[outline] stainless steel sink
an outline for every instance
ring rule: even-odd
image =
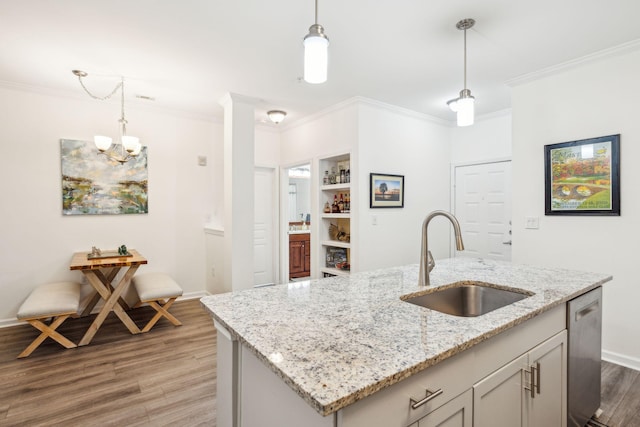
[[[463,317],[476,317],[521,300],[534,294],[523,291],[514,291],[496,287],[493,285],[481,282],[472,282],[467,281],[455,283],[451,286],[422,295],[403,300],[410,303],[447,314]]]

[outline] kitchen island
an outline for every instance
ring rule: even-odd
[[[418,425],[431,413],[460,399],[462,409],[460,425],[483,424],[477,421],[483,414],[471,414],[469,400],[480,394],[484,379],[515,361],[522,373],[524,396],[533,385],[528,360],[533,348],[551,338],[559,350],[557,370],[566,370],[566,302],[611,280],[608,275],[463,258],[441,260],[431,274],[431,287],[418,287],[418,265],[353,274],[348,277],[335,277],[204,297],[202,303],[212,316],[218,330],[218,392],[217,409],[219,426],[280,426],[291,425],[347,427],[361,425]],[[533,295],[478,317],[457,317],[408,303],[402,300],[460,281],[476,281],[519,290]],[[551,399],[566,401],[566,374]],[[435,394],[439,394],[413,410],[407,396],[420,400],[430,393]],[[446,382],[429,391],[425,383]],[[381,418],[391,412],[392,421]]]

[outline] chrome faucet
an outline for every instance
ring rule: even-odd
[[[460,251],[464,250],[464,246],[460,226],[458,220],[450,213],[445,211],[437,210],[430,213],[424,220],[422,228],[422,239],[420,263],[419,278],[419,286],[430,286],[429,272],[435,267],[435,262],[431,253],[428,249],[427,229],[430,221],[437,216],[443,216],[449,219],[453,226],[456,240],[456,249]]]

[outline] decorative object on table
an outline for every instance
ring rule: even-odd
[[[329,268],[340,268],[336,266],[347,262],[348,262],[347,255],[347,251],[345,248],[329,247],[326,250],[326,259],[325,266]]]
[[[404,208],[404,175],[398,175],[382,174],[376,173],[370,173],[370,208]]]
[[[620,216],[620,134],[607,136],[567,142],[556,144],[545,145],[545,215],[583,215]]]
[[[91,253],[87,254],[87,260],[97,260],[101,259],[112,258],[131,257],[133,256],[127,249],[125,245],[121,245],[117,250],[100,250],[99,248],[93,247]]]
[[[107,158],[115,162],[122,164],[136,158],[142,150],[142,146],[137,137],[127,135],[126,126],[128,122],[125,117],[124,100],[124,77],[121,77],[119,82],[110,93],[105,96],[97,96],[90,92],[84,83],[82,79],[88,75],[86,72],[79,70],[72,70],[73,74],[78,77],[79,82],[84,91],[92,98],[102,101],[110,99],[120,88],[121,100],[121,115],[119,120],[120,126],[120,140],[121,144],[112,144],[112,138],[105,136],[94,136],[94,142],[99,154],[103,155]]]
[[[148,180],[146,146],[135,159],[123,164],[116,163],[102,156],[97,155],[92,143],[84,141],[60,139],[61,149],[62,195],[62,215],[136,214],[148,214],[148,192],[147,188]]]

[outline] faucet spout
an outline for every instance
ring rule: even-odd
[[[435,262],[428,248],[428,225],[433,218],[437,216],[445,216],[453,225],[456,243],[456,249],[460,251],[464,250],[464,247],[461,230],[458,220],[451,213],[440,210],[430,212],[423,222],[422,229],[422,239],[419,276],[419,286],[430,286],[429,272],[435,267]]]

